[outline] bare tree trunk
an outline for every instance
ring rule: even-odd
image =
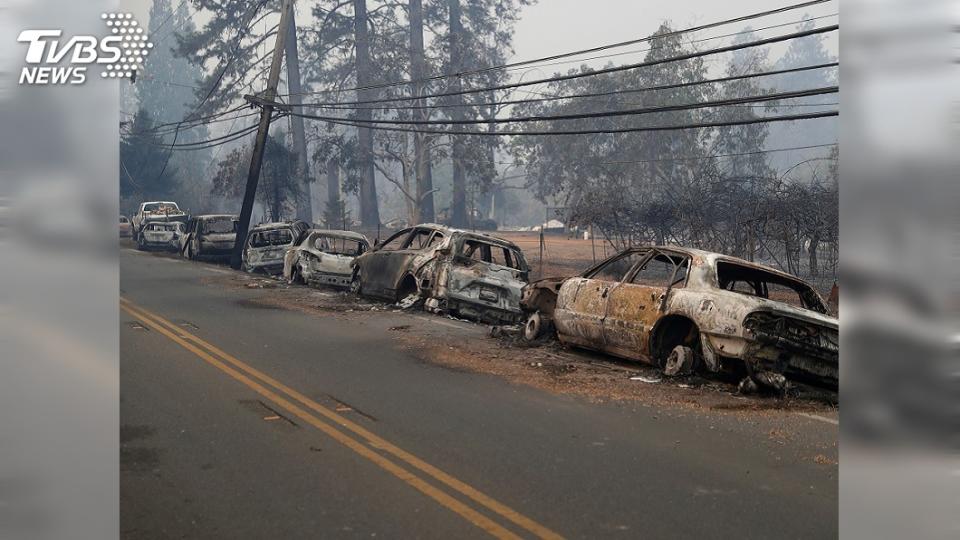
[[[419,215],[417,221],[430,222],[435,221],[435,215],[430,150],[427,134],[417,133],[414,136],[415,158],[415,168],[417,184],[416,195],[418,199]],[[414,82],[413,87],[416,96],[422,96],[424,92],[423,79],[427,76],[424,53],[422,0],[409,0],[411,77]],[[429,119],[429,113],[425,106],[427,100],[419,99],[414,103],[421,108],[415,110],[414,117],[422,122]]]
[[[819,267],[817,255],[817,252],[820,241],[820,237],[819,233],[814,233],[810,239],[808,253],[808,269],[809,275],[815,277],[819,275]]]
[[[463,135],[453,135],[452,140],[451,156],[452,160],[452,197],[450,223],[453,227],[467,227],[466,200],[466,180],[463,159],[465,153]],[[452,75],[449,90],[455,93],[462,90],[462,82],[457,75],[462,69],[463,30],[461,20],[461,9],[460,0],[448,0],[449,12],[450,58],[448,75]],[[462,95],[452,96],[451,116],[455,121],[464,119],[463,100]]]
[[[359,194],[361,221],[365,229],[372,229],[378,227],[380,223],[375,176],[373,131],[368,127],[358,127],[358,144],[360,171]],[[363,87],[369,86],[371,82],[370,49],[366,0],[354,0],[354,30],[356,46],[356,67],[358,88],[358,101],[362,102],[374,99],[374,91]],[[372,119],[372,111],[368,105],[360,105],[355,113],[361,124]]]
[[[297,153],[296,160],[295,176],[298,180],[296,194],[296,217],[309,223],[313,222],[313,212],[311,198],[310,178],[304,124],[304,119],[300,116],[291,116],[294,151]],[[287,73],[287,83],[290,95],[288,99],[294,113],[302,113],[301,77],[300,73],[297,40],[296,25],[293,10],[290,14],[290,25],[285,46]]]
[[[328,160],[326,168],[327,186],[327,210],[325,215],[326,227],[333,229],[342,227],[347,228],[342,222],[342,202],[340,196],[340,187],[339,164],[336,159],[332,158]]]

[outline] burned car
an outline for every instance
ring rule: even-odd
[[[356,292],[397,302],[423,301],[427,309],[492,323],[513,323],[523,319],[519,304],[521,290],[528,278],[529,269],[519,247],[508,241],[490,235],[459,230],[435,224],[424,224],[399,231],[369,252],[355,259],[352,289]]]
[[[295,220],[280,222],[264,223],[256,226],[248,233],[242,256],[242,268],[248,272],[261,272],[269,274],[280,274],[284,266],[284,258],[288,249],[299,244],[311,226],[303,221]]]
[[[179,208],[176,202],[168,201],[153,201],[149,202],[144,202],[140,204],[137,211],[131,219],[132,227],[132,233],[135,241],[150,222],[186,222],[188,217],[186,213]]]
[[[369,242],[363,234],[347,231],[325,230],[310,230],[301,243],[287,250],[283,265],[283,275],[291,283],[295,282],[347,288],[351,287],[353,260],[369,250]]]
[[[218,257],[226,257],[230,255],[234,247],[238,225],[238,217],[234,215],[217,214],[195,216],[189,219],[185,226],[185,231],[180,241],[180,251],[183,256],[192,260],[201,258]]]
[[[743,383],[783,388],[789,378],[836,388],[838,381],[838,320],[829,316],[825,303],[813,287],[798,278],[771,268],[720,254],[678,247],[630,248],[598,264],[577,277],[543,279],[525,287],[522,305],[529,314],[524,335],[531,339],[553,326],[561,343],[607,352],[617,356],[658,364],[668,375],[699,369],[718,373],[721,369],[746,373]]]
[[[158,250],[177,251],[179,247],[179,240],[182,233],[183,224],[179,222],[150,221],[146,224],[137,236],[136,243],[138,250],[148,250],[153,249]]]

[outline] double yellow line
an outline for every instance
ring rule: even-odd
[[[121,309],[151,329],[168,338],[301,420],[318,429],[351,450],[372,462],[496,538],[515,539],[520,537],[504,526],[424,479],[429,478],[458,493],[539,538],[560,539],[560,535],[441,470],[389,442],[337,413],[252,367],[195,335],[122,297],[120,301]],[[383,455],[389,455],[419,472],[422,477]]]

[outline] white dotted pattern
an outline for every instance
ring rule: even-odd
[[[153,44],[147,40],[143,30],[133,18],[132,13],[102,13],[101,18],[114,34],[121,39],[122,52],[121,57],[112,64],[108,64],[100,76],[104,78],[130,78],[137,70],[141,69],[149,50],[153,48]]]

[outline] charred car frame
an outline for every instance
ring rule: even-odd
[[[521,291],[528,278],[529,269],[520,249],[514,243],[490,235],[459,230],[436,224],[424,224],[399,231],[371,251],[357,258],[354,263],[353,288],[355,292],[398,302],[409,299],[422,300],[426,309],[493,323],[513,323],[523,319],[519,303]]]
[[[532,283],[524,289],[522,305],[529,315],[524,336],[534,338],[553,326],[561,343],[607,352],[617,356],[658,364],[668,375],[699,369],[718,373],[721,369],[746,370],[746,381],[782,389],[788,377],[836,388],[838,381],[838,321],[830,316],[823,300],[810,284],[775,269],[720,254],[674,246],[630,248],[571,278],[551,278]]]
[[[311,230],[300,243],[289,249],[284,258],[283,275],[288,281],[345,288],[350,288],[352,281],[354,259],[369,250],[369,241],[363,234],[347,231],[325,230]]]

